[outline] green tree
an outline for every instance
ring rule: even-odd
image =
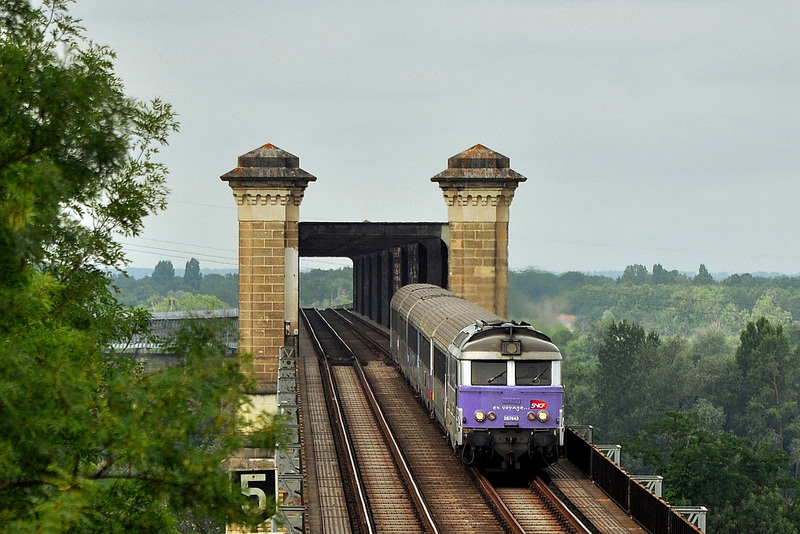
[[[649,283],[652,278],[644,265],[638,264],[634,264],[626,267],[620,279],[621,282],[626,282],[639,285]]]
[[[181,333],[171,346],[184,359],[184,366],[145,375],[131,357],[111,351],[111,343],[143,330],[148,320],[144,311],[120,305],[110,287],[111,269],[123,267],[125,258],[116,236],[139,234],[144,216],[166,205],[165,170],[153,157],[177,125],[170,107],[158,101],[145,104],[127,97],[112,68],[113,52],[86,39],[77,21],[68,16],[66,0],[46,0],[33,6],[26,0],[6,0],[0,7],[0,304],[0,532],[55,532],[175,532],[179,521],[186,516],[245,521],[241,507],[245,498],[233,487],[221,461],[243,445],[243,432],[254,431],[249,439],[263,446],[274,446],[274,432],[258,432],[246,426],[240,415],[248,383],[240,370],[246,362],[227,357],[227,350],[205,326]]]
[[[782,309],[780,305],[776,302],[775,291],[768,290],[761,295],[753,306],[750,316],[750,320],[754,322],[763,317],[776,324],[790,324],[792,321],[792,313]]]
[[[129,99],[111,70],[112,52],[106,48],[86,43],[73,20],[66,15],[65,2],[52,0],[35,9],[25,0],[4,1],[0,13],[0,130],[0,187],[3,222],[0,232],[1,255],[0,278],[10,283],[23,283],[28,263],[66,265],[65,277],[73,265],[91,261],[110,266],[122,259],[122,247],[108,238],[112,229],[126,235],[135,235],[140,229],[140,221],[148,212],[165,207],[164,168],[151,159],[169,132],[177,127],[170,107],[157,100],[148,105]],[[56,232],[67,246],[53,247],[48,239]]]
[[[667,284],[672,282],[672,278],[669,272],[665,270],[661,264],[654,264],[652,271],[652,279],[653,283],[658,284]]]
[[[751,436],[760,440],[767,440],[772,433],[775,445],[784,450],[788,450],[792,437],[796,436],[796,429],[800,420],[799,401],[796,385],[800,377],[800,363],[792,355],[787,338],[783,333],[782,324],[774,325],[765,317],[753,322],[748,322],[740,337],[741,344],[736,351],[736,361],[742,373],[743,379],[742,391],[743,397],[742,401],[745,407],[739,418],[739,429]]]
[[[596,384],[597,380],[597,360],[572,361],[565,361],[563,372],[563,382],[565,386],[565,405],[568,406],[567,421],[569,425],[580,425],[595,424],[603,418],[602,410],[598,405]]]
[[[676,270],[668,271],[660,264],[654,264],[652,271],[652,282],[655,284],[671,284],[686,283],[687,279],[686,276],[682,275]]]
[[[743,274],[734,274],[725,279],[724,282],[725,284],[733,286],[752,286],[756,284],[756,278],[748,273]]]
[[[202,293],[207,294],[214,295],[227,304],[227,307],[232,308],[238,307],[239,289],[238,278],[238,274],[230,274],[222,275],[213,273],[202,276]]]
[[[188,311],[215,310],[227,308],[228,305],[215,296],[189,293],[185,292],[169,292],[168,296],[159,301],[153,305],[153,311]]]
[[[183,279],[184,283],[191,291],[196,293],[200,292],[202,279],[202,275],[200,271],[200,265],[198,259],[193,258],[186,263]]]
[[[654,395],[657,384],[653,383],[654,370],[658,363],[658,349],[661,342],[659,336],[654,332],[646,333],[641,326],[623,320],[609,324],[604,338],[598,349],[597,388],[597,396],[605,421],[601,427],[609,431],[605,439],[613,438],[625,434],[631,434],[636,431],[659,410]]]
[[[675,336],[662,339],[657,348],[656,359],[646,377],[646,386],[653,391],[652,396],[655,406],[662,411],[684,411],[690,409],[696,404],[699,393],[694,383],[696,372],[695,362],[692,360],[688,341],[684,338]]]
[[[325,307],[341,305],[352,301],[353,274],[352,267],[344,267],[339,269],[331,270],[313,269],[307,272],[300,273],[300,301],[302,307]]]
[[[713,277],[709,273],[705,265],[701,263],[698,274],[692,280],[693,284],[698,285],[706,285],[714,283]]]
[[[786,326],[785,331],[791,345],[796,348],[800,348],[800,324],[790,324]]]
[[[172,282],[175,276],[175,270],[171,261],[167,260],[162,260],[157,263],[152,275],[152,279],[155,284],[166,287]]]
[[[689,389],[695,391],[698,397],[697,406],[703,406],[704,412],[716,414],[713,428],[728,429],[732,428],[730,419],[737,414],[741,407],[737,401],[741,384],[741,372],[736,363],[734,355],[735,350],[733,341],[717,332],[708,332],[697,338],[692,342],[691,355],[694,362],[694,373],[688,384]]]
[[[650,423],[625,445],[628,452],[654,466],[657,473],[664,477],[664,498],[674,505],[703,505],[710,508],[708,532],[764,532],[785,534],[797,532],[797,526],[790,521],[789,504],[782,495],[797,485],[786,476],[790,461],[788,455],[765,444],[754,443],[729,433],[713,433],[702,429],[702,424],[697,414],[672,412],[662,419]]]

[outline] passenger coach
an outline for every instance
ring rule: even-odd
[[[399,289],[391,301],[391,351],[399,367],[446,433],[454,450],[469,464],[506,469],[517,469],[528,463],[554,463],[558,456],[558,445],[563,445],[563,388],[561,384],[561,353],[548,337],[527,324],[508,321],[440,287],[426,284],[412,284]]]

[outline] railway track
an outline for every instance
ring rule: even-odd
[[[557,533],[561,532],[577,534],[585,534],[591,532],[553,493],[544,482],[539,479],[535,479],[526,487],[497,485],[492,483],[476,470],[475,475],[476,482],[483,487],[491,499],[497,502],[503,514],[507,515],[509,523],[513,524],[516,531],[528,533]]]
[[[369,382],[410,468],[416,476],[416,483],[425,497],[439,532],[588,532],[563,506],[559,509],[556,498],[546,488],[533,491],[528,488],[504,488],[498,491],[476,471],[468,469],[452,452],[437,425],[413,395],[406,382],[391,362],[387,350],[388,338],[386,333],[348,312],[325,310],[324,315],[328,323],[336,330],[336,334],[363,362],[363,372]]]
[[[352,353],[316,310],[308,310],[303,312],[312,335],[318,342],[325,374],[328,378],[328,392],[334,411],[335,426],[340,434],[341,451],[340,467],[348,472],[351,515],[359,518],[354,526],[355,532],[372,533],[386,532],[431,533],[438,532],[396,446],[386,432],[376,433],[385,423],[368,390]]]

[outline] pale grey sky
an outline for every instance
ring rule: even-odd
[[[236,268],[237,213],[228,186],[218,178],[236,166],[236,157],[268,142],[299,156],[301,168],[317,176],[300,208],[302,221],[446,221],[446,208],[437,185],[428,179],[446,168],[448,157],[480,143],[509,157],[513,169],[529,178],[518,190],[511,208],[510,268],[533,267],[556,272],[618,270],[635,263],[696,272],[702,262],[712,273],[769,271],[800,274],[800,1],[671,0],[619,1],[512,0],[492,2],[379,1],[247,1],[78,0],[70,11],[84,21],[89,37],[117,51],[116,69],[131,95],[141,99],[159,97],[174,104],[182,126],[161,156],[170,169],[171,201],[168,210],[148,219],[143,237],[125,242],[134,266],[150,267],[167,258],[180,268],[194,255],[203,268]],[[331,264],[309,259],[307,267],[325,267]]]

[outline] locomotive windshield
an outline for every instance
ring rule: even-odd
[[[527,361],[516,360],[514,364],[515,378],[513,385],[522,386],[547,386],[552,385],[552,362],[539,360]],[[471,364],[471,385],[483,385],[500,386],[511,385],[508,376],[507,369],[508,361],[483,361],[473,360]]]
[[[472,361],[471,370],[471,385],[507,385],[507,361]]]
[[[515,361],[516,385],[535,385],[540,386],[551,385],[552,380],[551,371],[551,361]]]

